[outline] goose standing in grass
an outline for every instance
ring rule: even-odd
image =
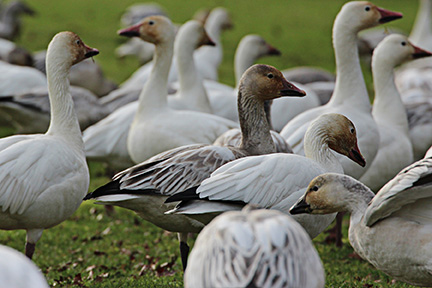
[[[396,175],[400,170],[413,162],[413,150],[408,130],[408,121],[405,107],[395,84],[393,71],[396,66],[406,61],[424,57],[431,56],[432,54],[421,49],[411,44],[407,37],[399,34],[393,34],[386,37],[377,47],[374,51],[372,59],[372,68],[374,83],[375,97],[372,110],[372,115],[378,126],[380,137],[380,143],[378,152],[372,163],[368,169],[359,180],[374,191],[378,191],[382,186]]]
[[[357,43],[357,35],[359,31],[379,25],[402,17],[402,14],[377,7],[369,2],[355,1],[346,3],[336,17],[333,27],[333,44],[335,51],[337,74],[335,89],[330,101],[325,105],[311,109],[300,114],[291,120],[282,130],[281,134],[291,146],[295,153],[303,153],[303,141],[306,130],[312,120],[325,113],[341,113],[353,121],[358,131],[359,139],[359,147],[369,165],[373,160],[379,148],[379,134],[377,126],[371,114],[371,106],[359,61]],[[340,160],[344,168],[345,173],[359,179],[366,169],[358,167],[351,162],[341,158]]]
[[[377,268],[395,279],[411,284],[421,286],[432,286],[432,215],[430,207],[432,207],[432,158],[425,158],[405,168],[375,194],[364,184],[346,175],[329,173],[319,176],[312,180],[304,196],[291,209],[291,214],[307,213],[316,214],[324,214],[345,211],[351,213],[349,228],[349,240],[354,249],[359,255]]]
[[[166,75],[160,75],[170,66],[173,50],[172,43],[173,39],[172,26],[167,18],[160,16],[156,16],[160,23],[153,24],[159,27],[157,36],[162,39],[147,39],[156,46],[156,54],[151,79],[158,79],[158,81],[151,81],[145,84],[145,88],[136,95],[143,93],[142,105],[137,100],[121,107],[94,125],[85,130],[83,136],[86,149],[86,155],[88,159],[105,162],[111,169],[118,170],[126,169],[134,164],[128,152],[127,141],[130,129],[139,106],[143,105],[153,110],[147,116],[155,120],[165,118],[154,126],[158,131],[154,135],[166,134],[167,139],[165,144],[171,149],[177,146],[172,144],[176,135],[181,134],[182,144],[200,143],[204,142],[209,143],[210,140],[199,138],[195,139],[190,136],[191,130],[200,123],[194,123],[189,127],[184,123],[188,115],[195,118],[198,122],[203,121],[207,123],[201,123],[202,127],[213,125],[212,129],[221,129],[222,133],[236,124],[222,118],[202,113],[173,111],[173,108],[192,110],[203,112],[211,112],[209,101],[201,80],[197,74],[193,59],[193,51],[199,46],[213,44],[202,25],[194,20],[189,21],[180,28],[174,44],[176,53],[176,59],[179,65],[179,71],[187,75],[180,75],[180,90],[174,95],[167,96],[165,87],[166,83]],[[140,146],[155,150],[160,143],[155,142],[156,146]],[[165,150],[166,146],[152,153],[149,157]],[[171,121],[178,121],[175,125],[177,130],[172,131]],[[192,133],[206,133],[198,128]],[[163,25],[170,27],[164,31]],[[148,27],[147,33],[151,32]],[[150,140],[155,137],[151,135]]]
[[[277,211],[265,210],[253,210],[248,206],[240,212],[236,211],[228,212],[215,218],[210,224],[206,226],[198,236],[189,258],[189,263],[184,276],[185,288],[218,287],[306,287],[313,288],[324,287],[325,283],[324,269],[318,254],[304,229],[290,217]]]
[[[287,213],[290,207],[303,195],[308,184],[315,177],[326,172],[334,172],[343,173],[343,168],[331,149],[349,158],[363,167],[365,162],[358,148],[355,128],[352,122],[343,115],[334,113],[322,115],[312,122],[305,136],[305,149],[306,157],[292,154],[283,154],[279,153],[266,155],[246,157],[227,163],[219,168],[198,187],[194,187],[182,193],[176,193],[165,202],[182,201],[170,213],[186,215],[206,224],[216,216],[222,212],[241,208],[245,204],[252,204],[264,208],[275,209]],[[335,218],[335,214],[323,217],[294,217],[308,233],[311,238],[315,237],[325,229]]]
[[[55,35],[48,47],[47,64],[48,87],[51,106],[51,120],[49,128],[46,134],[18,135],[0,139],[0,181],[1,185],[0,194],[0,229],[9,230],[23,229],[27,230],[26,255],[32,259],[36,243],[42,235],[43,230],[55,226],[70,217],[79,206],[88,190],[89,182],[89,173],[84,153],[84,148],[79,125],[71,97],[69,93],[70,85],[67,77],[71,66],[87,58],[99,54],[98,50],[86,46],[78,36],[71,32],[62,32]]]
[[[48,288],[49,286],[44,276],[35,264],[23,254],[7,246],[0,245],[0,287],[17,288]]]
[[[93,199],[99,203],[115,205],[136,211],[142,218],[166,230],[180,233],[180,250],[184,269],[189,249],[187,242],[188,232],[198,233],[202,228],[202,223],[181,215],[165,215],[164,213],[170,209],[174,208],[174,205],[165,205],[164,202],[168,196],[198,185],[216,169],[227,162],[250,155],[256,155],[276,152],[270,133],[270,127],[265,115],[264,102],[276,98],[286,96],[305,96],[304,92],[288,82],[278,70],[268,65],[254,65],[246,71],[242,78],[238,96],[240,123],[243,138],[240,147],[224,147],[212,145],[198,144],[182,146],[159,154],[114,176],[112,181],[94,191],[86,196],[84,200]]]

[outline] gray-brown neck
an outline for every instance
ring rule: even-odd
[[[265,111],[264,101],[251,94],[240,85],[238,96],[238,109],[239,121],[242,134],[242,138],[240,148],[245,150],[250,155],[258,155],[272,153],[276,152],[275,146],[270,133],[270,126]]]

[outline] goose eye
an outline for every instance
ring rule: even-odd
[[[275,76],[271,73],[270,73],[266,76],[270,79],[271,79]]]
[[[352,129],[350,130],[353,135],[355,133],[355,129],[354,128],[350,128]]]
[[[76,44],[79,45],[81,44],[81,41],[80,40],[76,40]]]
[[[319,187],[318,189],[318,186],[314,186],[310,189],[313,191],[318,191]]]
[[[406,42],[404,41],[402,42],[401,43],[402,46],[406,46]]]
[[[155,22],[152,20],[147,23],[150,25],[154,25]]]
[[[368,11],[367,12],[371,10],[371,7],[370,6],[366,6],[364,9],[366,10],[364,11]]]

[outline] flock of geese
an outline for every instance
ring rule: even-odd
[[[185,287],[325,287],[324,267],[311,240],[325,230],[334,220],[338,212],[350,212],[349,241],[358,255],[394,279],[420,286],[432,286],[432,168],[431,63],[427,57],[432,55],[430,23],[431,0],[421,0],[420,12],[411,37],[398,34],[385,35],[375,48],[371,59],[375,96],[371,105],[360,65],[359,40],[369,43],[366,33],[359,39],[360,31],[402,18],[402,14],[378,7],[369,2],[355,1],[344,4],[333,23],[333,39],[336,61],[336,77],[318,69],[279,70],[272,66],[253,63],[262,56],[280,54],[259,35],[247,35],[240,41],[235,57],[236,88],[218,82],[218,67],[222,58],[220,34],[232,24],[225,8],[214,8],[203,22],[191,20],[178,27],[158,10],[149,12],[149,7],[133,6],[122,19],[129,27],[118,31],[118,35],[132,39],[118,52],[124,54],[135,51],[143,62],[152,58],[119,87],[104,78],[99,67],[88,59],[100,52],[88,46],[74,32],[60,32],[53,37],[46,51],[34,57],[39,69],[2,62],[0,100],[1,124],[15,127],[17,134],[0,139],[0,230],[27,230],[25,256],[5,246],[0,246],[0,282],[2,287],[48,287],[45,278],[30,260],[43,231],[68,219],[85,199],[133,210],[144,219],[165,230],[178,233]],[[87,160],[104,162],[111,171],[120,171],[109,182],[90,193]],[[187,241],[191,233],[200,233],[190,254]],[[316,80],[294,83],[302,75]]]

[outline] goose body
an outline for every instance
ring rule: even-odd
[[[395,66],[400,64],[405,61],[432,55],[429,53],[411,44],[407,37],[399,34],[392,34],[384,39],[377,47],[374,51],[372,62],[372,68],[374,77],[375,95],[373,106],[372,114],[378,126],[380,137],[380,146],[377,154],[368,170],[363,174],[360,180],[374,191],[378,191],[384,184],[395,176],[400,170],[413,162],[413,150],[409,134],[409,128],[406,110],[395,84],[393,71]]]
[[[219,168],[197,188],[191,189],[183,193],[177,193],[166,202],[184,200],[173,210],[167,213],[177,213],[187,215],[205,224],[218,214],[225,211],[234,210],[237,203],[237,209],[241,209],[241,203],[253,204],[259,207],[279,210],[287,213],[290,208],[304,192],[311,179],[326,171],[337,171],[343,174],[343,168],[329,147],[364,166],[364,161],[357,147],[357,140],[354,126],[346,117],[339,114],[324,114],[318,118],[311,124],[305,137],[306,153],[307,157],[291,154],[278,153],[258,156],[245,157],[228,163]],[[295,218],[305,229],[311,238],[315,237],[325,229],[335,218],[335,214],[326,217],[301,217]]]
[[[400,13],[392,12],[378,7],[368,2],[349,2],[344,5],[336,18],[333,28],[333,43],[335,51],[337,74],[335,89],[330,100],[326,105],[314,108],[300,114],[292,119],[282,130],[281,134],[291,146],[295,153],[303,153],[303,137],[310,122],[318,116],[325,113],[340,113],[348,117],[355,125],[358,131],[359,139],[359,146],[368,163],[372,162],[378,150],[379,144],[379,134],[377,126],[371,114],[371,106],[360,66],[357,47],[357,33],[364,29],[402,17]],[[341,158],[340,160],[344,168],[345,173],[358,179],[366,170],[353,164]]]
[[[100,203],[111,204],[127,208],[136,211],[141,217],[166,230],[182,233],[189,231],[190,227],[194,227],[193,232],[197,232],[203,228],[202,224],[185,216],[163,214],[175,206],[162,204],[168,196],[198,185],[216,169],[223,164],[241,157],[274,152],[275,148],[270,135],[269,123],[265,120],[264,101],[283,96],[304,96],[304,92],[286,81],[278,70],[270,66],[264,65],[255,65],[246,71],[239,89],[239,108],[240,122],[243,134],[242,144],[238,147],[225,147],[201,144],[187,145],[172,149],[159,154],[139,164],[117,174],[112,181],[87,195],[85,199],[93,199]],[[180,238],[182,247],[186,246],[187,233]],[[185,267],[187,252],[182,258]]]
[[[34,68],[15,65],[2,61],[0,61],[0,96],[8,96],[20,94],[37,87],[47,87],[47,78],[45,74]]]
[[[0,229],[10,230],[25,229],[27,233],[26,255],[31,258],[34,252],[35,244],[41,236],[43,230],[55,226],[70,217],[79,206],[88,189],[89,181],[89,174],[84,152],[84,148],[81,133],[69,91],[68,73],[71,66],[84,59],[99,54],[97,50],[84,45],[78,36],[71,32],[61,32],[55,36],[48,46],[47,67],[48,82],[51,110],[51,122],[48,130],[45,134],[17,135],[0,139],[0,164],[1,170],[0,177],[2,185],[0,196]]]
[[[225,213],[219,216],[206,226],[198,236],[189,258],[189,264],[185,272],[184,280],[186,288],[215,287],[249,287],[253,285],[257,287],[324,287],[325,281],[324,270],[318,254],[303,228],[290,217],[277,211],[261,210],[252,210],[246,208],[239,212],[235,211]],[[237,275],[231,278],[227,275]]]
[[[425,158],[405,168],[378,191],[376,195],[364,184],[346,175],[334,174],[330,173],[319,176],[311,182],[306,193],[291,210],[291,214],[307,213],[318,214],[332,213],[339,211],[346,211],[350,213],[349,240],[354,249],[359,255],[377,268],[395,279],[414,285],[431,287],[432,283],[432,239],[432,217],[430,208],[432,204],[431,182],[432,162],[430,158]]]

